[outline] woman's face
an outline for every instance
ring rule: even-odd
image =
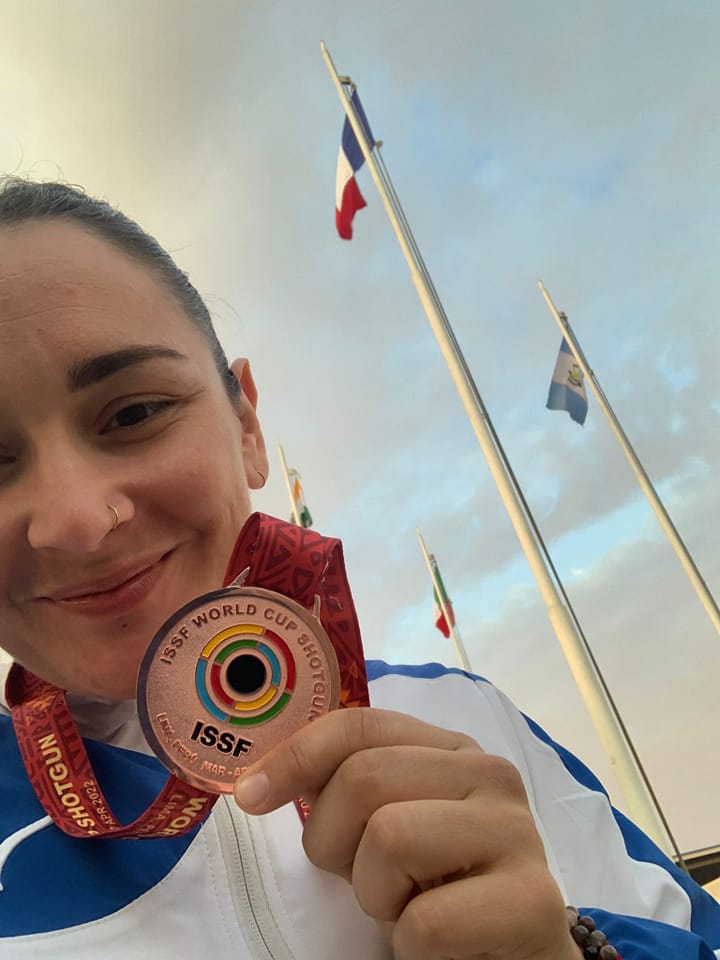
[[[154,272],[73,223],[38,221],[0,229],[0,645],[33,672],[71,691],[108,697],[133,697],[139,661],[155,631],[173,611],[196,595],[220,586],[236,535],[251,510],[248,487],[259,487],[268,471],[263,442],[254,410],[255,390],[246,362],[232,365],[243,386],[243,398],[233,403],[224,389],[207,342]]]

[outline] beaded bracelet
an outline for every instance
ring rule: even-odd
[[[603,932],[597,929],[594,920],[589,916],[580,916],[576,907],[568,906],[566,907],[570,933],[573,939],[583,951],[583,960],[622,960],[617,950],[607,942],[607,938]]]

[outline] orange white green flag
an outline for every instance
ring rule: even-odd
[[[294,512],[299,519],[299,525],[305,528],[311,527],[313,522],[310,512],[305,502],[300,478],[296,471],[289,471],[293,475],[292,490],[292,495],[295,509]]]

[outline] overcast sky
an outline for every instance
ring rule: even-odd
[[[431,589],[414,533],[418,524],[438,559],[473,668],[496,684],[597,771],[621,807],[624,803],[563,659],[535,585],[422,311],[367,170],[357,178],[369,205],[355,220],[355,240],[343,243],[334,232],[334,183],[343,113],[318,49],[324,39],[341,73],[351,74],[458,339],[587,635],[683,850],[719,843],[720,642],[592,399],[585,428],[544,406],[560,337],[535,283],[539,277],[571,321],[590,362],[711,590],[719,596],[720,345],[718,48],[720,9],[716,2],[555,0],[366,0],[356,15],[331,0],[240,2],[172,0],[3,0],[0,36],[1,170],[71,180],[119,205],[169,247],[208,301],[229,354],[252,358],[273,471],[256,507],[284,518],[290,512],[274,446],[281,439],[290,465],[300,471],[317,530],[342,538],[368,656],[399,662],[454,661],[453,649],[433,627]]]

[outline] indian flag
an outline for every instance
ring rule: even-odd
[[[296,509],[300,522],[300,526],[307,528],[312,527],[312,517],[308,508],[305,502],[299,476],[295,473],[292,489],[292,494]]]
[[[455,626],[455,619],[452,604],[447,595],[435,558],[431,555],[431,561],[434,573],[435,579],[440,589],[441,596],[438,595],[438,591],[434,587],[434,617],[435,625],[440,631],[444,637],[449,638],[451,628]],[[449,618],[449,624],[443,611],[443,604]]]

